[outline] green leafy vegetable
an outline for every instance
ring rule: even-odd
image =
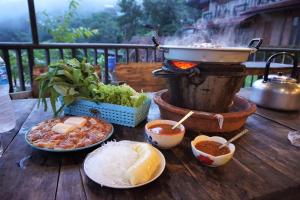
[[[144,93],[139,93],[129,86],[125,84],[120,86],[110,85],[106,85],[100,82],[96,74],[93,66],[84,61],[80,62],[74,59],[64,61],[62,60],[49,66],[49,71],[36,78],[39,83],[39,105],[41,102],[44,106],[44,109],[47,110],[47,102],[46,100],[47,94],[50,94],[50,101],[53,112],[55,116],[59,115],[65,105],[67,106],[73,103],[78,98],[88,99],[92,101],[108,103],[133,107],[138,107],[143,104],[147,97]],[[57,109],[56,103],[57,103],[59,96],[62,96],[63,104]]]
[[[141,105],[147,98],[147,96],[143,93],[137,93],[134,89],[127,85],[126,84],[118,86],[110,85],[106,85],[102,83],[99,83],[96,88],[93,89],[93,94],[96,95],[92,98],[101,102],[116,104],[121,105],[133,107],[137,107]]]

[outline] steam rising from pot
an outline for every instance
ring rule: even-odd
[[[236,36],[238,34],[238,30],[235,26],[229,27],[215,28],[211,28],[206,25],[204,27],[203,23],[201,26],[196,24],[193,29],[190,29],[194,32],[193,33],[189,33],[188,31],[179,36],[178,35],[174,36],[166,37],[163,43],[165,45],[170,45],[196,47],[206,47],[210,48],[227,47],[233,47],[246,46],[246,44],[242,44],[242,43],[237,41]]]

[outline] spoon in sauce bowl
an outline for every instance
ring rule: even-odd
[[[242,136],[248,132],[248,130],[246,129],[244,130],[235,136],[230,139],[225,143],[218,147],[220,149],[226,146],[228,146],[228,144],[234,141]]]
[[[179,121],[171,128],[174,129],[182,123],[194,113],[195,112],[191,111],[187,114]]]

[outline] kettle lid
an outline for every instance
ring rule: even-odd
[[[281,72],[279,73],[277,74],[279,75],[269,75],[269,81],[273,82],[282,83],[297,83],[297,80],[288,76],[284,76]]]

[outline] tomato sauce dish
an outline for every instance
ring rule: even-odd
[[[218,147],[227,142],[227,140],[226,139],[221,137],[215,136],[210,137],[205,135],[200,135],[195,138],[191,143],[192,151],[195,157],[203,164],[212,167],[217,167],[225,164],[232,158],[235,151],[235,145],[229,142],[228,146],[227,146],[220,148]]]
[[[177,123],[176,121],[168,120],[155,120],[147,123],[145,127],[145,131],[149,143],[163,149],[166,149],[174,147],[179,144],[182,140],[184,136],[185,132],[185,127],[181,124],[175,128],[173,130],[172,127]]]

